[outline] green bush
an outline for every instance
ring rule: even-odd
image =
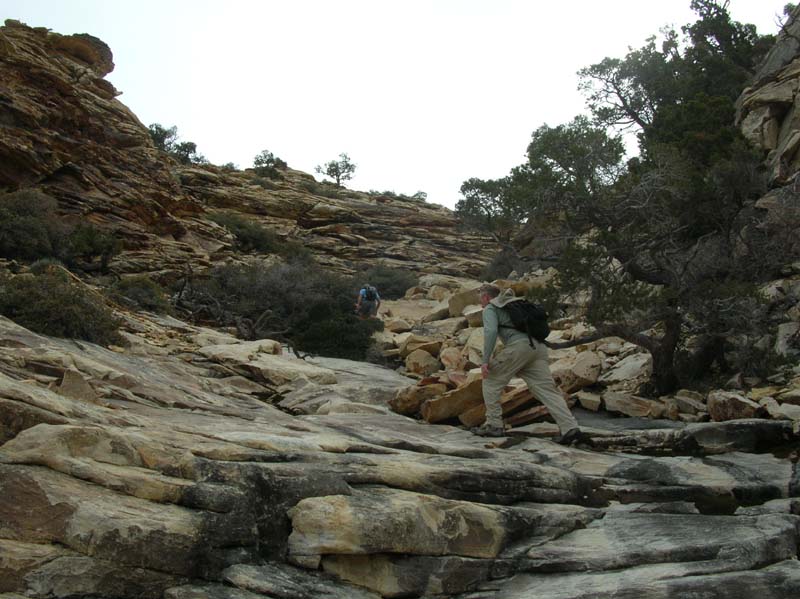
[[[279,253],[285,260],[289,262],[314,263],[314,259],[313,254],[310,249],[298,241],[286,239],[282,241]]]
[[[166,128],[158,123],[153,123],[148,127],[151,138],[155,146],[168,154],[184,165],[201,164],[205,164],[208,162],[204,156],[197,152],[197,147],[195,143],[190,141],[180,142],[176,126]]]
[[[404,297],[406,291],[410,288],[418,285],[418,279],[416,275],[410,271],[397,268],[393,268],[378,264],[356,275],[362,279],[361,284],[368,282],[375,287],[376,287],[382,299],[398,299]]]
[[[36,275],[40,275],[51,269],[51,267],[64,268],[64,264],[60,260],[53,258],[44,258],[37,260],[30,265],[30,271]]]
[[[210,220],[227,228],[236,237],[237,249],[247,252],[256,252],[266,254],[278,254],[292,261],[309,261],[313,258],[310,250],[300,243],[289,239],[283,239],[278,235],[252,220],[235,213],[217,213],[208,216]]]
[[[122,246],[120,241],[111,233],[102,230],[91,224],[78,224],[68,235],[66,245],[66,251],[64,256],[65,262],[71,266],[78,267],[84,266],[93,262],[95,258],[100,258],[100,269],[105,271],[111,258],[120,252]]]
[[[327,182],[319,183],[315,181],[303,181],[300,185],[300,187],[312,194],[333,199],[339,198],[341,190],[334,185]]]
[[[237,326],[241,335],[250,338],[271,338],[286,341],[302,352],[352,359],[364,359],[370,345],[372,332],[382,328],[382,322],[377,320],[361,320],[353,313],[357,289],[351,280],[325,271],[315,263],[292,262],[266,267],[259,265],[218,267],[210,271],[207,278],[187,286],[181,301],[182,305],[203,318],[221,326]]]
[[[408,201],[413,200],[423,202],[427,202],[427,193],[423,191],[418,191],[411,196],[401,193],[397,193],[391,190],[382,191],[374,190],[368,190],[368,195],[376,198],[385,200],[396,199]]]
[[[282,178],[281,170],[285,170],[288,166],[286,162],[276,156],[271,152],[264,150],[253,159],[254,170],[258,175],[274,179]]]
[[[306,191],[312,194],[316,194],[319,187],[319,184],[313,181],[303,181],[298,185]]]
[[[161,286],[146,275],[140,275],[121,279],[111,288],[111,296],[116,300],[147,311],[167,314],[171,312],[171,308],[166,291]]]
[[[57,203],[52,197],[29,189],[0,195],[0,257],[27,261],[48,257],[56,257],[62,254],[67,228],[56,216]]]
[[[526,262],[510,252],[503,250],[496,254],[488,264],[481,271],[480,278],[487,281],[492,281],[498,279],[506,279],[511,273],[515,271],[520,275],[524,273],[529,266]]]
[[[269,179],[261,176],[252,178],[252,182],[262,188],[269,191],[275,191],[281,187]]]
[[[75,268],[87,268],[99,256],[101,270],[105,271],[110,259],[120,251],[121,245],[112,233],[104,231],[91,224],[80,224],[74,226],[64,223],[57,213],[57,202],[52,198],[35,190],[22,190],[0,196],[0,257],[28,261],[43,259],[56,259]]]
[[[80,339],[99,344],[119,343],[123,341],[118,332],[120,322],[106,306],[101,296],[72,281],[63,269],[52,269],[38,276],[26,275],[0,279],[0,313],[24,327],[41,334],[58,337]]]
[[[212,213],[208,218],[229,230],[236,237],[237,248],[244,252],[251,251],[262,253],[278,253],[282,242],[277,235],[254,221],[235,213]]]
[[[370,348],[372,344],[371,337],[374,332],[382,330],[383,326],[382,321],[375,319],[362,320],[354,317],[350,314],[337,314],[325,319],[317,321],[309,321],[307,327],[298,332],[295,342],[298,348],[306,352],[326,356],[357,360],[366,360]]]

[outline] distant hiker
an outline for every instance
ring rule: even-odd
[[[356,312],[362,320],[363,319],[377,316],[378,310],[380,306],[381,300],[376,288],[368,283],[363,286],[359,292],[356,304]]]
[[[563,396],[556,386],[549,368],[547,346],[514,326],[510,315],[504,308],[507,304],[524,299],[515,297],[513,289],[507,289],[501,295],[499,287],[487,284],[479,288],[480,303],[483,308],[484,341],[483,362],[481,366],[483,399],[486,407],[486,420],[484,425],[473,430],[477,434],[484,436],[504,436],[504,430],[500,397],[502,390],[511,379],[517,376],[523,379],[531,392],[547,409],[556,422],[562,434],[557,442],[568,445],[582,441],[589,442],[588,436],[581,431]],[[492,356],[498,336],[503,341],[504,347],[492,361]]]

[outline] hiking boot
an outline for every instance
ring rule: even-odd
[[[579,428],[576,427],[569,430],[556,440],[556,443],[567,446],[574,446],[581,444],[592,446],[593,442],[590,436]]]
[[[505,432],[503,427],[493,426],[483,424],[482,426],[471,429],[471,432],[477,435],[485,437],[505,437]]]

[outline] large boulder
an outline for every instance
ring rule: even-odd
[[[753,418],[762,411],[761,406],[757,403],[737,393],[721,391],[716,390],[709,393],[707,399],[707,405],[709,413],[713,421],[721,421]]]
[[[551,370],[561,389],[567,393],[573,393],[596,383],[601,372],[602,362],[601,358],[597,353],[589,351],[583,351],[564,358],[551,365]]]
[[[463,316],[465,309],[469,306],[474,306],[479,304],[478,291],[479,286],[464,289],[456,293],[449,297],[448,302],[449,315],[452,317]]]
[[[356,491],[349,495],[338,495],[304,499],[288,512],[293,528],[289,541],[289,559],[298,565],[315,568],[323,555],[341,555],[400,554],[438,556],[449,555],[480,558],[495,558],[513,540],[541,521],[544,514],[550,515],[547,527],[536,532],[543,538],[553,538],[577,526],[581,526],[598,516],[597,512],[576,506],[564,509],[532,506],[516,508],[445,499],[431,495],[387,489],[376,489],[368,493]]]
[[[800,406],[787,403],[783,404],[777,402],[775,399],[767,397],[761,400],[759,404],[766,410],[770,417],[777,419],[800,421]]]
[[[463,365],[463,359],[462,350],[457,347],[447,347],[442,350],[439,355],[439,358],[446,370],[460,370]]]
[[[405,362],[406,371],[412,373],[425,376],[432,374],[440,369],[440,364],[438,360],[427,351],[423,349],[416,349],[407,355]]]
[[[401,333],[411,331],[412,327],[412,324],[403,319],[393,319],[385,323],[385,329],[393,333]]]
[[[422,404],[429,399],[436,397],[445,393],[448,389],[447,384],[439,383],[424,385],[413,385],[398,391],[395,397],[389,401],[389,405],[395,412],[405,415],[412,415],[418,413]]]
[[[665,408],[664,404],[658,401],[651,400],[620,392],[610,391],[606,391],[601,397],[607,411],[612,412],[616,412],[633,417],[638,417],[661,418],[665,412]]]
[[[464,352],[468,362],[475,366],[479,366],[483,360],[484,338],[484,330],[481,326],[480,328],[469,329],[469,335],[464,345]]]
[[[781,323],[778,327],[774,349],[776,354],[787,357],[791,355],[796,355],[800,354],[800,323],[796,322]]]
[[[674,399],[678,405],[680,412],[688,414],[697,414],[707,412],[707,407],[705,401],[705,397],[700,393],[694,391],[682,389],[675,393]]]
[[[447,392],[422,404],[421,413],[424,419],[431,424],[456,417],[469,409],[483,404],[482,382],[480,378],[476,378],[463,386]]]
[[[652,371],[652,358],[649,353],[637,353],[625,357],[610,368],[599,377],[598,382],[608,385],[627,382],[649,377]]]

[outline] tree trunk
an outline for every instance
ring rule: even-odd
[[[678,379],[674,362],[675,348],[664,347],[662,344],[658,344],[651,352],[653,360],[653,369],[649,385],[654,395],[658,396],[667,394],[675,390],[678,386]]]
[[[721,372],[726,372],[729,368],[724,356],[725,344],[725,338],[717,335],[704,337],[701,341],[699,347],[688,359],[687,369],[689,380],[699,380],[707,377],[716,362]]]
[[[670,393],[678,387],[679,380],[676,372],[675,357],[677,345],[680,338],[681,319],[678,314],[674,313],[664,321],[665,329],[664,336],[650,348],[653,361],[653,369],[650,382],[653,393],[658,396]]]

